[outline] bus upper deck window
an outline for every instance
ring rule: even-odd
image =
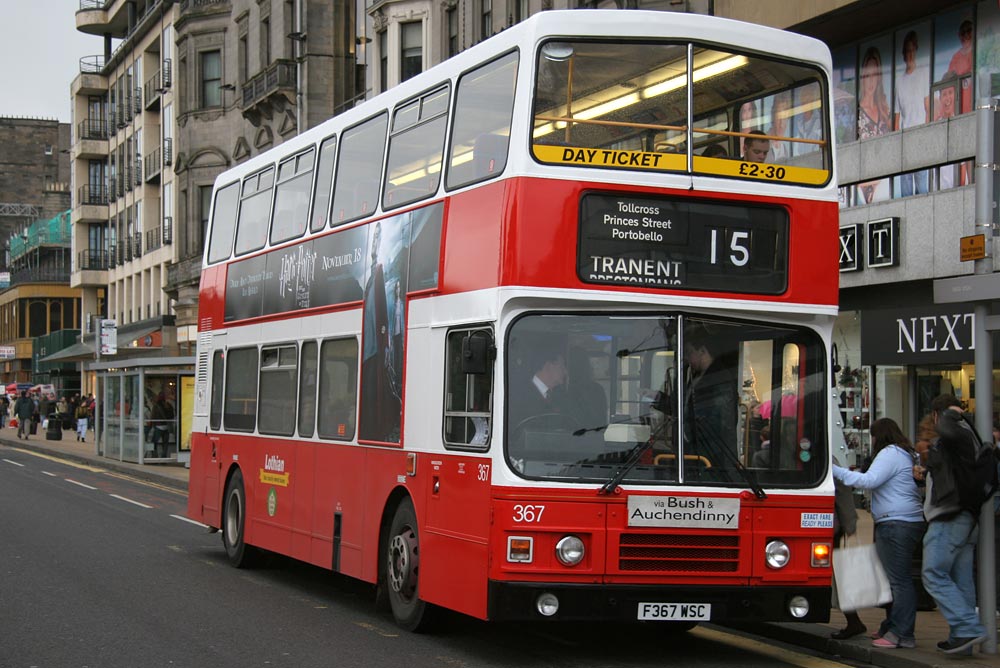
[[[514,87],[517,71],[518,53],[513,52],[461,76],[457,87],[451,148],[445,187],[450,190],[498,176],[506,166],[514,99]]]

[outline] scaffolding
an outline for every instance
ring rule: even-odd
[[[19,234],[13,234],[10,238],[10,258],[13,263],[26,254],[43,246],[56,246],[69,248],[71,244],[71,220],[70,211],[68,210],[48,220],[39,220],[29,225]]]

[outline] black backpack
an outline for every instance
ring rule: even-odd
[[[976,450],[974,457],[960,456],[953,458],[953,471],[961,508],[970,511],[978,519],[983,504],[992,498],[998,488],[998,477],[996,449],[992,443],[984,443],[966,414],[960,416],[972,431]]]

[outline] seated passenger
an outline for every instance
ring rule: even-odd
[[[762,163],[766,161],[771,148],[769,139],[759,130],[753,130],[748,135],[760,135],[760,137],[751,136],[746,138],[743,159],[745,161]]]
[[[702,151],[701,156],[704,157],[727,158],[729,157],[725,145],[721,142],[718,143],[710,144]]]

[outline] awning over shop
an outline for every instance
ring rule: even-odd
[[[94,359],[95,355],[95,350],[92,338],[89,343],[79,342],[39,360],[42,362],[65,362],[86,361]]]

